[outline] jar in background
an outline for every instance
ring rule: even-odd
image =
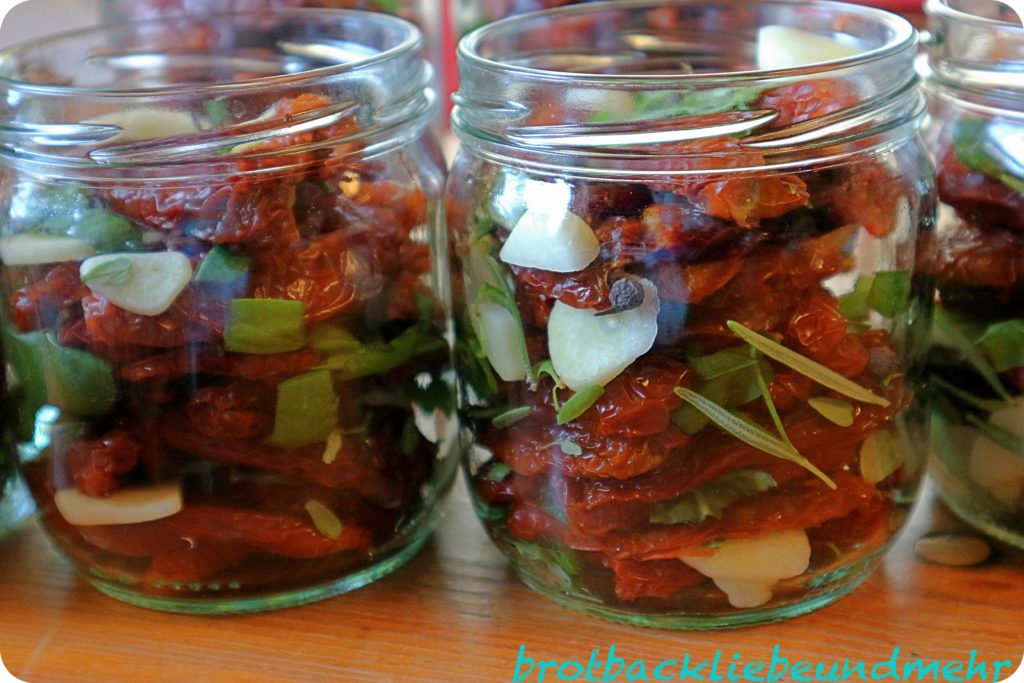
[[[492,538],[529,586],[574,609],[639,625],[678,628],[718,628],[785,618],[825,605],[855,588],[879,562],[915,496],[926,450],[928,413],[921,392],[933,292],[932,245],[935,202],[931,166],[916,133],[924,105],[913,68],[915,33],[907,22],[883,11],[838,3],[653,1],[570,7],[496,22],[465,37],[459,50],[461,85],[451,122],[463,145],[448,182],[448,222],[455,260],[456,350],[463,410],[472,438],[465,461],[476,509]],[[542,38],[559,36],[554,49]]]
[[[938,193],[943,204],[938,229],[937,289],[938,293],[934,344],[929,355],[935,396],[932,474],[944,499],[959,516],[1001,540],[1024,547],[1024,80],[1024,29],[1009,8],[990,0],[937,0],[926,5],[933,39],[929,47],[929,75],[926,85],[931,111],[928,135],[936,160]]]
[[[418,30],[384,13],[297,11],[209,16],[201,24],[210,31],[202,49],[160,38],[190,34],[199,22],[184,18],[108,26],[14,47],[0,54],[3,98],[1,263],[6,364],[18,383],[16,432],[28,481],[51,537],[88,580],[107,594],[150,608],[203,613],[249,611],[299,604],[356,588],[398,567],[424,543],[454,471],[453,378],[449,364],[446,250],[438,221],[443,174],[427,128],[432,104]]]

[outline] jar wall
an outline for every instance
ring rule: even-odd
[[[936,340],[929,354],[935,398],[932,474],[946,503],[963,518],[997,538],[1024,547],[1024,377],[1024,278],[1020,272],[1024,257],[1024,154],[1019,143],[1024,139],[1024,119],[1020,114],[1024,91],[1013,85],[1024,60],[1024,30],[1000,13],[1000,3],[935,2],[928,8],[938,41],[929,48],[932,73],[927,84],[931,112],[927,135],[936,161],[939,195],[943,205],[938,230]]]
[[[424,543],[456,466],[445,252],[439,212],[443,173],[422,111],[416,115],[417,71],[404,71],[412,92],[369,92],[354,85],[362,77],[358,63],[315,79],[289,78],[284,90],[239,76],[218,108],[198,93],[193,101],[151,90],[158,76],[147,70],[148,104],[92,116],[84,126],[115,126],[121,133],[61,159],[117,157],[114,169],[6,158],[1,246],[6,361],[17,384],[17,438],[23,453],[24,471],[51,537],[91,583],[110,595],[147,607],[194,612],[250,611],[298,604],[356,588],[398,567]],[[394,21],[353,14],[343,24],[368,36],[407,35],[405,58],[419,64],[413,31]],[[237,16],[217,20],[249,39],[304,27],[309,17],[260,17],[256,28]],[[377,105],[414,120],[389,131],[373,124]],[[196,77],[195,63],[164,75],[170,81]],[[30,107],[12,114],[24,128],[41,109]],[[414,111],[387,105],[389,96],[409,99]],[[201,140],[214,149],[212,158],[188,145]],[[83,36],[99,45],[109,38],[101,30]],[[339,111],[338,91],[356,104]]]
[[[619,80],[600,81],[582,55],[572,57],[586,76],[558,95],[549,75],[534,92],[528,75],[501,72],[505,90],[486,93],[472,89],[504,50],[543,63],[549,55],[527,30],[533,52],[519,52],[514,25],[479,39],[478,48],[495,50],[478,74],[464,44],[463,85],[454,121],[464,144],[448,183],[448,219],[456,273],[457,363],[464,383],[462,408],[473,439],[465,461],[474,503],[487,530],[526,583],[555,600],[584,612],[641,625],[676,628],[717,628],[779,619],[812,610],[852,590],[876,566],[914,499],[926,455],[928,408],[922,391],[932,296],[935,199],[930,162],[912,124],[882,145],[823,143],[832,154],[808,151],[793,163],[754,143],[850,106],[857,82],[821,73],[739,88],[724,75],[719,84],[668,83],[672,49],[656,50],[658,81],[627,77],[616,62],[615,32],[641,29],[637,12],[617,22],[574,12],[571,20],[610,28],[593,41]],[[716,135],[714,123],[768,110],[782,114],[754,128],[758,137]],[[641,143],[653,131],[691,131],[690,139]],[[681,28],[724,8],[715,6],[677,14]],[[651,32],[672,45],[687,44],[672,28]],[[663,109],[679,117],[672,128],[654,115]],[[764,9],[721,3],[747,17]],[[513,91],[528,113],[502,104]],[[490,124],[487,106],[511,121]],[[562,41],[590,42],[556,29]],[[633,52],[628,67],[647,64]]]

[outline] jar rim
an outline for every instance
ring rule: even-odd
[[[484,40],[512,34],[541,15],[556,19],[605,11],[652,9],[690,5],[733,5],[744,6],[749,3],[732,0],[714,0],[710,3],[693,0],[604,0],[509,17],[483,26],[466,35],[459,43],[457,53],[460,65],[483,70],[549,81],[567,80],[584,85],[613,85],[625,82],[676,83],[682,85],[725,84],[756,79],[778,78],[817,74],[849,67],[857,67],[875,62],[915,47],[917,35],[912,23],[900,16],[877,8],[832,0],[815,0],[814,5],[877,21],[893,31],[893,36],[885,45],[847,57],[780,69],[761,69],[689,73],[649,74],[607,74],[541,69],[509,64],[483,56],[477,51]],[[800,0],[757,0],[758,5],[777,5],[781,7],[797,7],[809,4]]]
[[[990,17],[986,17],[979,14],[966,11],[952,6],[948,0],[925,0],[925,12],[930,16],[951,20],[963,24],[971,24],[977,26],[993,27],[1012,32],[1024,33],[1024,25],[1019,26],[1009,21]],[[1011,5],[1004,3],[998,3],[1013,9]],[[1018,18],[1024,23],[1024,15]]]
[[[188,93],[192,96],[221,95],[260,88],[285,86],[310,79],[328,78],[372,67],[404,55],[418,54],[422,48],[422,33],[411,21],[389,14],[356,10],[307,8],[261,10],[257,12],[222,12],[200,16],[180,16],[115,23],[108,23],[56,33],[37,39],[20,42],[0,50],[0,90],[37,96],[58,97],[150,98]],[[4,66],[8,61],[30,50],[36,50],[65,41],[101,35],[119,27],[155,28],[159,26],[173,24],[179,26],[184,22],[207,23],[211,21],[230,21],[240,17],[249,20],[262,17],[305,19],[309,21],[333,16],[356,19],[399,32],[400,39],[392,46],[356,59],[341,61],[332,65],[288,73],[203,84],[168,85],[134,88],[89,87],[36,83],[6,76]]]

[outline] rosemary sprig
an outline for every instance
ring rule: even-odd
[[[883,407],[889,407],[892,403],[883,397],[879,396],[826,367],[789,349],[775,341],[750,329],[735,321],[728,321],[727,325],[733,333],[759,351],[776,361],[785,365],[824,386],[855,400]]]
[[[834,481],[803,456],[790,444],[773,435],[762,427],[735,414],[689,389],[677,386],[673,392],[690,403],[723,430],[752,447],[778,458],[797,464],[813,474],[833,489],[837,488]]]

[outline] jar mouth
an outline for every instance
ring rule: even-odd
[[[218,13],[199,17],[174,17],[106,25],[62,34],[0,50],[0,157],[27,173],[97,175],[126,182],[133,176],[187,178],[252,172],[269,173],[292,169],[314,155],[371,157],[417,138],[426,127],[434,107],[430,67],[422,58],[422,34],[413,23],[387,14],[349,10],[292,9]]]
[[[928,0],[925,6],[932,38],[929,42],[927,72],[930,93],[941,89],[940,96],[955,99],[970,107],[978,108],[981,113],[1001,110],[1001,114],[1019,118],[1023,115],[1019,110],[1024,99],[1024,24],[1024,17],[1017,17],[1009,6],[994,0]]]
[[[696,85],[712,82],[719,84],[736,81],[809,75],[868,64],[916,48],[916,31],[910,23],[897,15],[872,7],[828,0],[816,0],[810,11],[835,17],[835,23],[858,23],[887,33],[884,43],[850,56],[781,69],[746,69],[664,73],[598,73],[579,70],[565,71],[532,67],[510,62],[497,55],[487,56],[488,43],[516,37],[541,23],[554,24],[592,16],[618,11],[627,12],[640,12],[699,5],[739,9],[753,4],[763,8],[776,8],[782,13],[800,10],[810,4],[799,0],[771,0],[748,3],[741,0],[717,0],[707,3],[690,0],[605,0],[510,17],[486,25],[473,31],[461,40],[458,47],[458,57],[461,67],[513,74],[518,77],[609,84],[641,80],[657,83],[668,81]],[[646,36],[639,32],[634,37],[640,43]]]
[[[760,169],[792,167],[848,153],[862,154],[913,134],[923,107],[913,63],[918,34],[906,19],[874,8],[825,0],[808,3],[795,0],[618,0],[588,3],[513,17],[486,26],[464,37],[458,51],[461,81],[452,116],[453,129],[465,144],[501,163],[533,156],[546,169],[572,164],[595,172],[642,173],[645,160],[652,173],[700,174],[708,169],[707,163],[688,164],[686,157],[708,158],[715,155],[702,140],[715,139],[756,151]],[[804,32],[776,39],[775,51],[784,52],[791,41],[810,33],[833,58],[807,64],[795,59],[763,60],[758,55],[765,27]],[[751,170],[726,153],[722,152],[721,173],[741,173]],[[817,111],[804,116],[772,94],[782,91],[800,111],[806,104]]]
[[[225,12],[197,17],[172,17],[98,26],[59,33],[37,40],[22,42],[0,50],[0,89],[15,93],[73,97],[93,96],[135,98],[173,97],[184,93],[213,96],[249,89],[282,87],[301,79],[324,78],[369,68],[404,55],[418,54],[422,47],[422,35],[412,22],[391,15],[353,10],[289,9],[252,12]],[[256,27],[269,19],[290,21],[295,30],[312,29],[333,23],[341,29],[336,37],[322,36],[317,39],[297,35],[291,40],[279,39],[276,55],[215,54],[217,44],[198,45],[148,42],[161,36],[207,32],[211,41],[234,35],[245,27]],[[82,52],[81,66],[96,71],[107,67],[115,78],[171,67],[197,70],[205,68],[222,76],[216,81],[203,80],[186,83],[159,82],[131,87],[120,86],[116,80],[92,85],[44,82],[60,75],[50,74],[48,65],[38,62],[38,58],[55,59],[52,55]],[[345,39],[346,24],[358,22],[377,44],[371,46]],[[140,44],[113,48],[117,39],[123,37]],[[261,74],[241,79],[227,77],[231,72]],[[33,64],[40,64],[42,69],[27,71]]]

